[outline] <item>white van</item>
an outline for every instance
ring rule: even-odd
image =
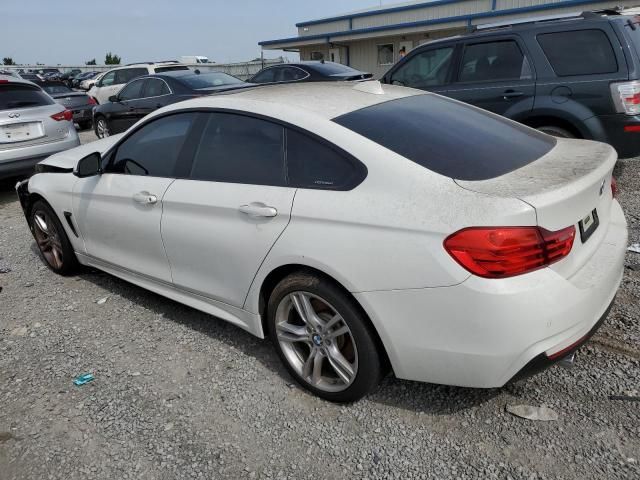
[[[178,59],[180,63],[188,64],[207,63],[213,63],[215,62],[210,62],[208,58],[205,56],[182,56]]]

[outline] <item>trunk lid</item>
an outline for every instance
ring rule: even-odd
[[[472,191],[502,197],[515,197],[531,205],[536,210],[537,224],[541,227],[551,231],[556,231],[574,225],[576,229],[576,236],[572,250],[568,257],[550,267],[562,275],[568,278],[583,266],[593,254],[603,240],[609,225],[611,207],[613,200],[611,188],[611,175],[617,159],[616,151],[606,144],[582,140],[572,140],[558,139],[556,147],[536,161],[502,176],[487,180],[477,181],[455,180],[462,187]],[[598,224],[589,236],[588,221],[585,221],[595,209],[597,220],[593,219]],[[586,232],[581,234],[581,224]]]

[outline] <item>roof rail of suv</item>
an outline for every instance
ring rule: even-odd
[[[520,19],[501,22],[497,22],[488,24],[480,24],[473,27],[472,31],[484,31],[492,29],[506,28],[518,25],[567,20],[576,19],[585,19],[611,15],[622,15],[625,10],[621,7],[616,7],[616,8],[579,12],[573,12],[561,14],[533,17],[527,17]]]
[[[176,60],[160,60],[162,61],[158,61],[152,62],[154,61],[138,62],[130,63],[125,65],[126,66],[141,65],[146,65],[165,64],[169,64],[169,63],[173,64],[177,64],[180,63]]]

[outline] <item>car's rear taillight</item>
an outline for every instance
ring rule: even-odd
[[[60,121],[66,120],[67,121],[71,121],[73,117],[73,115],[72,111],[68,110],[63,111],[50,116],[53,120]]]
[[[97,105],[97,104],[96,100],[92,97],[89,97],[89,99],[88,104],[91,105]]]
[[[611,91],[614,104],[618,113],[625,113],[629,115],[635,115],[640,114],[640,81],[630,81],[632,82],[617,83],[611,84]]]
[[[616,178],[613,175],[611,178],[611,185],[612,197],[615,198],[617,197],[618,191],[618,187]]]
[[[478,227],[466,228],[451,235],[444,241],[444,246],[448,253],[463,267],[475,275],[486,278],[504,278],[522,274],[547,266],[567,256],[571,251],[575,236],[575,227],[571,226],[556,232],[552,232],[539,227]]]

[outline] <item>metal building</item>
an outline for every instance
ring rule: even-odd
[[[539,16],[611,8],[617,6],[629,7],[638,4],[639,0],[590,1],[586,0],[433,0],[429,2],[417,1],[368,9],[361,11],[298,23],[298,37],[261,41],[262,50],[282,50],[299,52],[301,60],[324,59],[338,62],[372,73],[379,78],[406,52],[424,42],[439,38],[463,33],[475,25],[507,21],[529,16]]]

